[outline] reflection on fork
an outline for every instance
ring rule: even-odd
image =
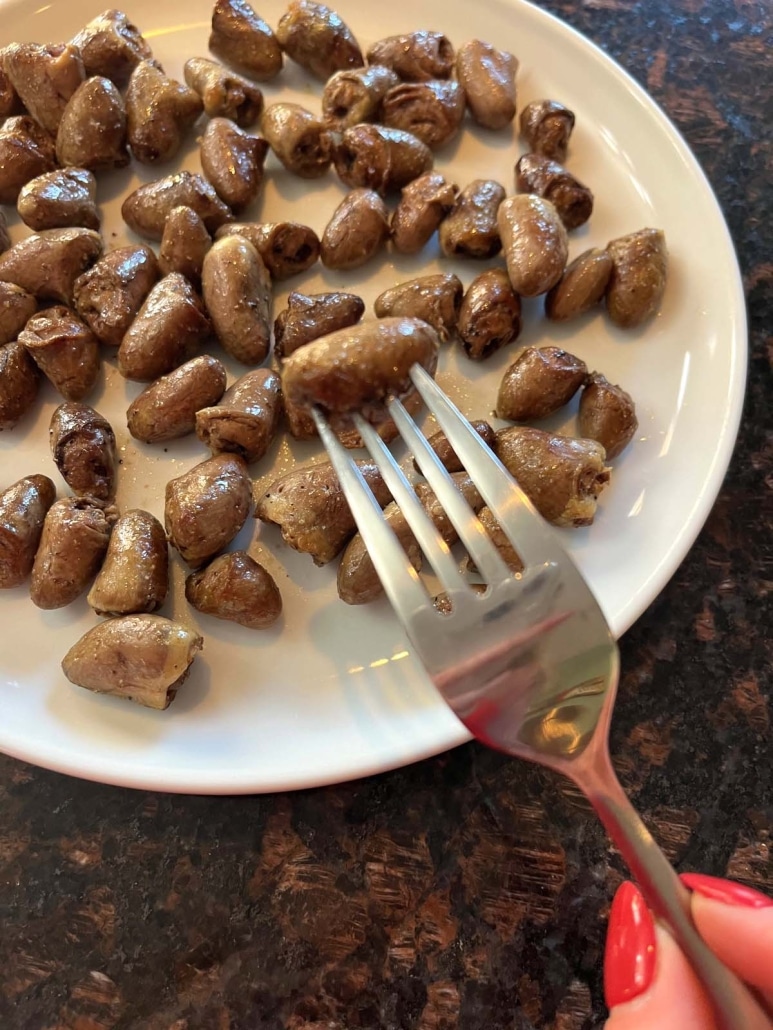
[[[646,900],[672,932],[705,985],[723,1030],[765,1030],[770,1025],[758,1002],[702,942],[690,917],[690,896],[625,795],[612,768],[608,747],[608,730],[619,674],[619,652],[600,607],[554,532],[539,515],[501,463],[423,368],[417,365],[410,371],[414,386],[436,418],[468,474],[524,563],[523,573],[511,573],[479,521],[401,402],[392,399],[387,410],[487,586],[482,593],[473,591],[399,465],[373,428],[356,414],[353,421],[447,595],[447,612],[438,611],[356,466],[318,409],[312,414],[382,584],[416,651],[439,693],[471,733],[484,744],[514,756],[527,758],[568,775],[585,792],[640,884]]]

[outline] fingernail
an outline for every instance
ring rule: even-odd
[[[687,888],[696,892],[705,897],[727,904],[757,909],[773,907],[773,899],[757,891],[735,882],[720,878],[696,873],[682,873],[679,878]]]
[[[640,892],[631,882],[624,882],[617,891],[611,908],[604,962],[604,987],[607,1006],[611,1008],[632,1000],[647,990],[653,979],[656,957],[656,943],[654,923]]]

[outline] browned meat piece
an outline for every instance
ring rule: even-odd
[[[556,411],[569,402],[586,381],[588,372],[585,362],[562,349],[552,346],[537,348],[529,347],[520,352],[516,360],[506,371],[500,385],[497,401],[496,415],[500,418],[521,422],[544,418]]]
[[[417,362],[434,375],[440,341],[431,327],[416,318],[396,317],[363,322],[320,338],[299,349],[285,361],[282,375],[285,398],[304,411],[317,404],[329,414],[332,425],[348,428],[351,414],[359,411],[368,421],[381,422],[387,416],[386,405],[390,398],[404,396],[412,390],[409,369]]]
[[[159,521],[147,511],[136,509],[128,512],[117,521],[113,529],[101,569],[88,595],[88,602],[98,615],[122,616],[130,614],[154,612],[164,603],[168,590],[168,548],[165,532]]]
[[[211,184],[200,174],[183,171],[142,185],[124,200],[121,211],[125,222],[135,232],[152,240],[161,240],[167,218],[172,209],[179,206],[188,206],[198,214],[211,234],[228,222],[234,221],[229,209],[220,199]]]
[[[184,277],[175,272],[164,278],[153,287],[123,338],[118,350],[118,369],[125,378],[143,382],[151,381],[169,372],[194,356],[195,352],[211,335],[212,327],[201,300]]]
[[[195,91],[165,75],[156,64],[149,61],[141,61],[132,73],[126,95],[127,136],[134,158],[143,163],[167,162],[177,153],[188,131],[203,111],[203,102]]]
[[[23,186],[36,177],[56,168],[55,140],[29,116],[22,115],[17,117],[9,117],[0,127],[0,204],[14,205]]]
[[[35,231],[69,227],[81,227],[98,230],[100,226],[100,219],[96,204],[96,181],[92,173],[84,169],[70,168],[46,173],[30,181],[20,192],[17,204],[19,215],[26,225]]]
[[[30,584],[30,598],[37,607],[47,610],[58,609],[71,603],[84,592],[100,567],[106,552],[115,515],[114,509],[105,510],[99,503],[87,498],[74,498],[68,497],[55,502],[47,513],[40,542],[32,570]]]
[[[422,320],[434,328],[441,342],[447,342],[455,331],[463,296],[463,285],[457,276],[451,273],[442,273],[415,278],[384,291],[374,301],[374,312],[378,317],[393,316],[409,316]]]
[[[67,102],[85,79],[84,65],[79,50],[70,44],[54,43],[43,44],[31,43],[14,43],[4,48],[3,55],[4,71],[27,111],[46,132],[55,136]]]
[[[484,360],[518,337],[521,327],[521,300],[513,290],[506,272],[502,269],[494,268],[483,272],[474,279],[466,292],[459,312],[457,330],[466,354],[473,360]]]
[[[609,383],[605,377],[599,373],[591,373],[580,398],[579,415],[579,428],[583,436],[597,441],[605,448],[607,459],[616,458],[625,448],[633,437],[638,427],[634,402],[630,395],[619,386]]]
[[[574,113],[556,101],[548,100],[532,101],[523,109],[520,116],[520,132],[533,152],[561,163],[565,160],[570,136],[574,127],[575,119]]]
[[[635,328],[658,312],[665,291],[667,268],[667,253],[664,233],[660,230],[647,228],[612,241],[606,246],[612,260],[612,269],[606,292],[607,311],[614,324],[621,328]]]
[[[505,200],[498,209],[497,222],[510,280],[515,292],[524,297],[532,297],[546,292],[561,279],[568,255],[568,240],[566,231],[556,210],[550,202],[530,194],[519,194]]]
[[[349,269],[361,266],[373,258],[384,245],[389,236],[389,217],[387,208],[380,196],[375,191],[362,188],[351,191],[336,209],[322,236],[320,247],[320,258],[326,267],[334,269]]]
[[[224,226],[217,232],[216,238],[233,234],[243,236],[249,240],[258,252],[274,280],[282,280],[307,270],[319,259],[320,242],[315,232],[307,226],[292,222],[276,223],[235,223]]]
[[[227,64],[253,79],[265,81],[275,77],[282,70],[283,56],[279,43],[269,25],[258,16],[246,0],[216,0],[212,16],[212,30],[209,40],[209,49]]]
[[[46,230],[23,239],[0,256],[0,279],[16,284],[40,299],[54,300],[70,306],[72,302],[74,284],[78,277],[100,257],[102,252],[102,240],[98,233],[78,227]]]
[[[403,81],[415,82],[450,78],[454,67],[455,54],[451,43],[446,36],[438,32],[420,30],[408,34],[391,36],[381,40],[372,45],[367,52],[367,60],[369,64],[383,65],[393,70]]]
[[[420,175],[430,170],[433,165],[432,153],[428,146],[411,133],[381,125],[361,124],[345,129],[335,146],[333,158],[336,172],[344,183],[354,188],[362,187],[372,189],[381,194],[401,189]]]
[[[281,361],[300,347],[320,337],[355,324],[360,321],[366,307],[361,298],[353,294],[341,292],[334,292],[311,295],[293,292],[288,296],[288,306],[276,317],[274,325],[274,353]]]
[[[601,301],[604,296],[612,269],[612,259],[606,249],[592,248],[583,252],[567,266],[559,282],[549,290],[545,298],[545,313],[552,321],[566,321],[585,313]]]
[[[282,610],[282,599],[276,582],[267,570],[243,550],[222,555],[201,571],[192,574],[186,579],[185,594],[190,604],[200,612],[222,619],[235,622],[250,629],[262,629],[270,627],[280,618]]]
[[[514,426],[496,433],[495,452],[545,519],[557,525],[578,527],[590,525],[595,517],[598,496],[609,481],[609,470],[606,466],[604,448],[595,441],[550,434],[534,427]]]
[[[23,106],[9,78],[2,67],[2,56],[0,53],[0,120],[4,119],[11,116],[23,113]]]
[[[378,65],[370,65],[366,67],[339,71],[329,77],[322,94],[322,112],[325,123],[328,127],[339,131],[358,124],[376,119],[381,107],[382,101],[387,91],[399,83],[399,77],[388,68]]]
[[[85,634],[68,652],[62,662],[62,669],[68,680],[89,690],[127,699],[147,707],[160,710],[168,707],[188,674],[192,662],[203,645],[203,640],[196,632],[160,616],[149,614],[139,614],[106,620]]]
[[[409,254],[417,253],[424,247],[443,220],[453,207],[458,189],[456,185],[448,182],[442,175],[436,172],[427,172],[406,185],[402,191],[400,201],[392,216],[391,222],[392,242],[398,252]]]
[[[439,238],[442,250],[448,257],[467,257],[483,259],[495,256],[501,249],[500,234],[497,223],[497,212],[505,197],[505,189],[496,181],[479,179],[472,182],[460,192],[450,212],[440,225]]]
[[[217,240],[205,257],[202,274],[203,297],[219,342],[227,353],[243,364],[259,365],[266,357],[270,347],[272,286],[269,274],[258,252],[247,239],[237,235],[229,235]]]
[[[267,141],[244,132],[233,122],[225,118],[212,118],[201,139],[200,154],[202,169],[222,200],[236,213],[250,204],[258,195],[262,187],[264,178],[264,164],[268,149]]]
[[[0,431],[12,429],[31,408],[37,397],[39,387],[40,375],[37,367],[24,346],[16,340],[0,347]]]
[[[114,496],[116,487],[117,464],[116,443],[113,429],[104,417],[88,405],[74,402],[64,402],[53,412],[49,430],[49,439],[54,460],[62,476],[75,495],[109,502]]]
[[[19,333],[37,309],[37,303],[34,297],[26,291],[12,283],[0,281],[0,346],[16,340]]]
[[[165,499],[165,526],[169,541],[191,568],[200,568],[220,552],[238,533],[250,512],[251,500],[251,483],[244,460],[235,454],[220,454],[206,460],[167,484]]]
[[[433,149],[443,146],[456,136],[460,129],[465,112],[466,100],[464,90],[458,82],[451,80],[433,80],[419,83],[402,83],[389,90],[382,103],[382,120],[386,126],[409,132]]]
[[[280,101],[267,107],[261,119],[261,130],[271,148],[285,168],[294,174],[307,179],[318,178],[326,173],[332,161],[332,138],[326,127],[314,115],[299,104]]]
[[[189,361],[154,382],[135,398],[127,410],[127,425],[132,436],[146,443],[156,443],[185,436],[195,430],[196,412],[217,403],[225,391],[227,378],[225,368],[219,360],[208,355],[203,355]]]
[[[278,41],[288,56],[317,78],[325,81],[337,71],[362,66],[364,62],[359,46],[351,31],[336,12],[324,5],[313,0],[291,0],[287,10],[278,23],[276,34]]]
[[[516,187],[519,192],[534,194],[550,201],[556,209],[566,229],[571,230],[583,225],[590,218],[593,208],[593,195],[590,189],[579,181],[559,163],[541,155],[532,153],[521,156],[516,165]]]
[[[73,311],[63,306],[54,306],[41,312],[30,319],[19,336],[19,342],[24,345],[36,364],[65,399],[71,401],[80,401],[92,390],[98,378],[101,366],[99,342],[89,327],[82,322]]]
[[[317,565],[327,564],[340,553],[356,531],[356,525],[334,469],[328,461],[296,469],[280,477],[263,493],[256,496],[255,518],[279,525],[285,543],[297,551],[310,554]],[[391,497],[375,464],[367,461],[357,461],[358,468],[381,506],[387,504]]]
[[[158,262],[163,276],[175,272],[185,276],[196,289],[200,289],[203,264],[207,253],[212,245],[212,240],[202,220],[194,210],[186,206],[180,206],[172,209],[167,218],[159,250]]]
[[[154,252],[146,245],[134,245],[110,251],[75,281],[73,292],[75,308],[80,316],[91,328],[102,343],[118,347],[143,303],[159,278],[159,268]]]
[[[80,52],[87,77],[103,76],[111,80],[119,87],[125,87],[133,70],[140,61],[153,59],[152,51],[136,27],[121,10],[111,9],[105,11],[93,19],[73,38],[72,43]]]
[[[265,454],[275,437],[281,421],[282,409],[281,381],[277,374],[267,369],[260,369],[246,374],[233,384],[217,405],[201,409],[196,413],[196,431],[198,436],[209,448],[212,454],[227,453],[238,453],[248,464],[256,462]]]
[[[216,62],[200,57],[192,57],[184,65],[184,75],[186,84],[197,92],[201,98],[205,112],[210,118],[223,117],[230,119],[243,128],[251,126],[257,121],[263,109],[263,93],[247,79],[233,72],[229,72]]]
[[[41,536],[46,514],[53,503],[56,495],[54,484],[47,476],[33,475],[21,479],[0,493],[0,589],[12,588],[21,584],[30,574]]]
[[[458,52],[456,63],[457,76],[466,96],[467,104],[475,120],[486,128],[494,130],[502,129],[512,122],[516,109],[516,93],[515,78],[519,63],[511,53],[498,49],[491,44],[474,38],[462,45]]]
[[[127,117],[123,99],[116,86],[108,78],[96,77],[85,81],[73,95],[65,108],[56,137],[56,152],[59,163],[65,166],[81,167],[94,171],[113,168],[122,168],[129,164],[130,158],[127,146]]]

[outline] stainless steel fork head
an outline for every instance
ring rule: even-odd
[[[448,595],[451,612],[440,614],[384,518],[352,459],[338,441],[319,410],[314,417],[381,582],[419,657],[439,691],[470,731],[501,751],[539,759],[560,768],[584,754],[617,684],[618,650],[598,604],[565,551],[499,460],[424,370],[416,365],[411,374],[414,385],[437,420],[483,498],[524,561],[524,573],[511,574],[451,478],[400,401],[391,401],[389,413],[488,586],[484,594],[473,593],[395,458],[371,426],[355,415],[355,424],[413,532]]]

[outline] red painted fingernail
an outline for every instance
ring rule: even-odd
[[[720,878],[696,873],[682,873],[679,878],[687,888],[696,892],[705,897],[727,904],[757,909],[773,907],[773,899],[757,891],[735,882]]]
[[[656,957],[656,943],[654,923],[640,892],[631,882],[624,882],[617,891],[611,908],[604,962],[604,987],[607,1006],[611,1008],[632,1000],[648,989],[653,979]]]

